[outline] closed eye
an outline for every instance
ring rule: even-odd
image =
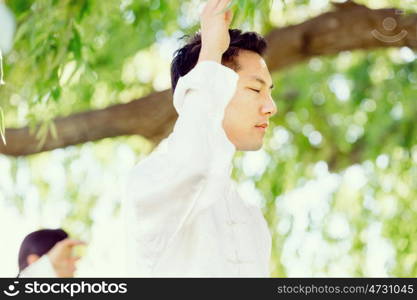
[[[257,93],[260,93],[260,90],[255,89],[251,88],[248,88],[251,90]]]

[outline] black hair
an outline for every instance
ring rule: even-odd
[[[257,53],[261,56],[263,56],[267,47],[267,42],[261,35],[255,32],[243,32],[238,29],[229,29],[230,41],[229,48],[222,54],[222,64],[227,65],[236,71],[240,69],[239,64],[234,59],[238,54],[240,49],[248,50]],[[184,46],[174,52],[174,57],[171,64],[171,81],[172,93],[175,89],[179,78],[187,74],[197,63],[201,47],[201,34],[198,32],[188,40]],[[187,37],[187,34],[180,39]]]
[[[20,247],[18,259],[19,271],[20,272],[28,266],[27,257],[32,254],[37,254],[35,255],[41,256],[47,253],[54,247],[56,243],[67,238],[68,234],[64,230],[60,229],[43,229],[31,233],[25,237]]]

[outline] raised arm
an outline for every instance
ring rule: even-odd
[[[75,270],[75,264],[79,257],[73,256],[72,251],[74,247],[80,245],[84,245],[84,242],[67,238],[58,242],[54,246],[47,254],[43,255],[36,261],[31,264],[19,273],[19,278],[44,277],[73,277]]]
[[[231,165],[235,147],[228,139],[222,126],[225,108],[235,92],[239,75],[231,69],[220,64],[222,55],[227,50],[230,40],[228,29],[231,18],[231,11],[220,13],[230,1],[209,0],[201,16],[202,47],[197,65],[188,73],[179,79],[174,94],[174,106],[179,116],[172,133],[159,146],[155,151],[137,165],[132,172],[127,185],[125,208],[128,230],[129,252],[128,257],[136,259],[129,266],[132,275],[146,274],[152,269],[158,258],[181,227],[219,199],[212,197],[202,198],[202,189],[210,189],[212,194],[224,194],[227,181],[230,177]]]

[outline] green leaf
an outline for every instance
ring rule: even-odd
[[[59,100],[59,98],[61,94],[61,89],[58,85],[57,87],[53,88],[51,92],[52,97],[54,100],[54,101],[58,102]]]
[[[38,141],[37,148],[38,150],[42,148],[46,141],[46,139],[48,135],[48,129],[49,125],[48,122],[45,122],[41,124],[36,134],[36,138],[39,142]]]
[[[53,138],[54,139],[56,140],[58,137],[58,135],[55,123],[56,122],[52,121],[50,123],[50,131]]]
[[[74,24],[73,28],[72,33],[73,34],[69,44],[69,50],[73,53],[76,60],[80,60],[82,56],[81,50],[82,46],[82,43],[80,34],[78,30]]]

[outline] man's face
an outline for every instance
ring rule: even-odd
[[[241,66],[237,72],[239,75],[236,92],[225,109],[225,116],[223,120],[223,127],[229,140],[234,144],[237,150],[244,151],[250,151],[259,150],[263,144],[263,139],[267,128],[258,127],[262,124],[269,124],[268,119],[277,112],[277,108],[271,96],[272,82],[271,76],[264,60],[261,56],[254,52],[245,50],[240,50],[238,55],[234,60]]]

